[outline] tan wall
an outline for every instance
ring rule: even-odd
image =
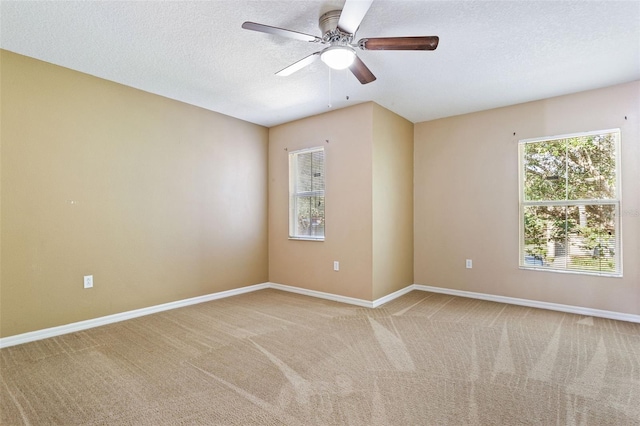
[[[377,299],[413,284],[413,123],[374,103],[373,115],[373,300]]]
[[[1,254],[1,336],[7,336],[263,282],[268,280],[267,231],[267,129],[242,121],[1,50]],[[83,275],[94,274],[94,289],[83,289]]]
[[[493,110],[415,124],[415,282],[420,284],[636,314],[640,312],[640,81],[628,84]],[[624,278],[606,278],[594,276],[520,270],[518,264],[518,140],[523,139],[603,129],[620,128],[622,143],[622,225]],[[465,269],[466,258],[473,259],[473,269]]]
[[[368,300],[372,300],[372,103],[366,103],[285,124],[271,128],[269,132],[269,281],[312,290]],[[326,179],[325,242],[288,240],[288,152],[315,146],[325,146]],[[340,261],[340,272],[333,271],[333,261]]]

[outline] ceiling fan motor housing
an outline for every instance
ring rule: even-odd
[[[349,45],[353,40],[353,34],[349,34],[341,31],[338,27],[338,24],[342,10],[332,10],[322,15],[319,20],[319,27],[323,35],[322,40],[333,45]]]

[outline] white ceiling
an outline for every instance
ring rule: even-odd
[[[320,49],[319,45],[241,29],[243,21],[252,21],[320,36],[317,17],[329,10],[342,8],[343,0],[252,1],[84,1],[0,1],[0,47],[12,51],[262,125],[271,126],[364,101],[374,101],[413,122],[417,122],[597,88],[640,79],[640,0],[628,1],[374,1],[355,38],[385,36],[438,35],[441,41],[436,51],[401,52],[395,51],[359,51],[359,56],[379,79],[362,86],[349,71],[331,71],[320,61],[286,78],[273,75],[280,69]]]

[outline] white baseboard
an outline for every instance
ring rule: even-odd
[[[637,323],[640,323],[640,315],[629,314],[611,311],[576,306],[524,299],[481,293],[422,285],[414,284],[410,288],[418,290],[470,298],[509,304],[563,312],[577,314],[587,316],[591,316]]]
[[[268,282],[266,283],[258,284],[177,301],[115,314],[44,329],[12,336],[0,338],[0,348],[8,347],[39,340],[110,324],[139,317],[164,311],[224,298],[264,289],[270,288],[328,300],[369,308],[374,308],[403,295],[412,290],[410,286],[372,302],[360,299],[307,289]]]
[[[135,318],[164,311],[210,301],[246,293],[258,290],[269,288],[268,282],[260,284],[253,285],[191,298],[148,307],[115,314],[72,323],[7,337],[0,338],[0,348],[12,346],[52,337],[84,330]]]
[[[395,292],[377,299],[372,302],[372,308],[376,308],[391,301],[404,295],[414,290],[413,285],[411,285],[406,287]]]
[[[330,300],[343,303],[369,308],[373,308],[374,302],[363,300],[365,299],[360,299],[344,296],[318,291],[274,283],[268,283],[269,288],[280,290],[313,297]]]
[[[324,299],[335,301],[368,308],[376,308],[397,298],[413,290],[413,285],[408,286],[395,292],[378,299],[372,301],[344,296],[329,293],[306,289],[274,283],[268,283],[269,287],[275,289],[309,296]]]
[[[192,298],[162,304],[73,323],[2,338],[0,338],[0,348],[3,348],[66,334],[114,323],[164,311],[215,300],[269,288],[369,308],[376,308],[414,290],[424,291],[530,307],[565,312],[587,316],[593,316],[636,323],[640,323],[640,315],[629,314],[603,310],[502,296],[414,284],[378,299],[371,301],[285,285],[268,282]]]

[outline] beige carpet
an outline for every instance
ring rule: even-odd
[[[640,424],[640,325],[416,291],[373,310],[272,290],[264,290],[1,350],[0,424],[5,425],[179,425],[196,424],[219,425],[425,425],[498,424],[623,425]]]

